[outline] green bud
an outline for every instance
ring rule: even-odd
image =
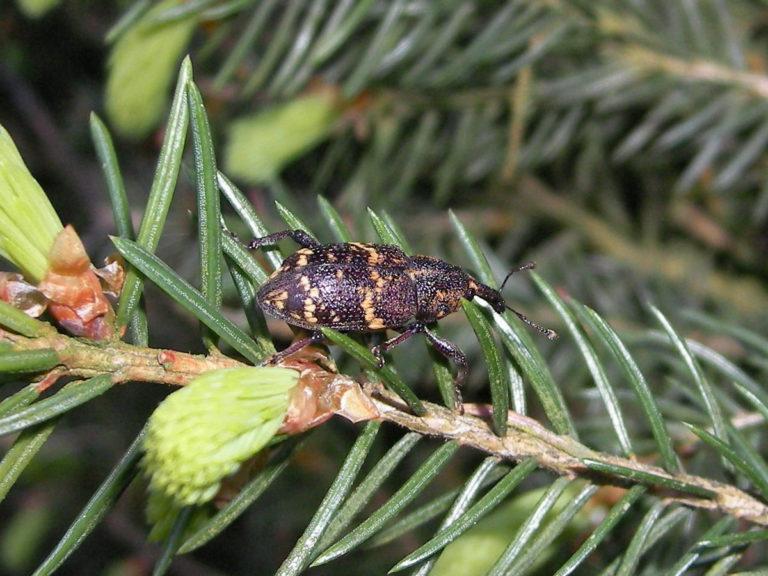
[[[164,0],[148,11],[121,35],[111,50],[105,100],[107,114],[115,128],[126,137],[140,138],[148,134],[160,121],[168,103],[170,86],[176,75],[177,65],[187,46],[197,23],[193,16],[164,22],[157,22],[157,16],[169,9],[184,3],[180,0]]]
[[[28,17],[33,18],[39,18],[45,15],[49,11],[55,7],[60,3],[60,0],[17,0],[17,5],[22,12]]]
[[[238,119],[229,126],[227,144],[224,155],[226,170],[229,175],[250,183],[265,183],[275,178],[284,166],[324,139],[339,118],[340,112],[335,91],[327,89],[301,97],[259,113]]]
[[[0,255],[15,264],[28,280],[39,282],[45,275],[48,268],[48,256],[55,239],[63,227],[61,222],[41,187],[28,170],[7,130],[0,124]]]
[[[267,444],[281,426],[289,405],[289,396],[298,379],[298,373],[294,370],[272,367],[254,367],[217,370],[202,375],[183,388],[170,395],[162,402],[151,416],[145,446],[146,453],[143,464],[150,481],[151,490],[163,492],[181,506],[202,503],[211,500],[219,490],[221,480],[236,471],[241,463],[256,453]]]

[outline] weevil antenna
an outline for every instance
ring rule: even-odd
[[[499,288],[499,292],[501,292],[509,278],[515,273],[528,270],[534,269],[536,265],[535,262],[531,261],[512,269],[506,276],[503,281]]]
[[[523,314],[505,304],[505,307],[512,312],[523,322],[529,326],[533,328],[542,334],[550,340],[554,340],[558,338],[558,334],[554,330],[546,328],[538,324],[531,320]]]
[[[546,328],[536,323],[523,314],[512,308],[505,303],[505,307],[516,315],[524,323],[538,331],[550,340],[554,340],[558,338],[557,334],[554,330]],[[502,291],[507,281],[514,273],[534,269],[536,265],[532,260],[511,270],[504,279],[499,289],[499,294]]]

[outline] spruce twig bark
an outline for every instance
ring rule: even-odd
[[[595,451],[567,436],[555,434],[532,418],[510,411],[508,415],[508,428],[505,437],[496,436],[488,423],[483,419],[469,413],[476,407],[482,412],[483,406],[469,406],[466,415],[460,415],[441,406],[425,402],[426,414],[420,417],[414,416],[401,409],[401,405],[391,393],[378,389],[374,401],[384,419],[421,434],[452,440],[507,460],[517,461],[533,457],[539,465],[563,476],[576,477],[599,478],[584,462],[589,461],[624,468],[636,472],[683,483],[692,488],[713,493],[713,498],[703,498],[669,495],[667,500],[698,508],[714,510],[761,525],[768,525],[768,506],[733,486],[693,475],[683,474],[671,474],[658,467],[637,461]],[[617,479],[605,474],[601,479],[615,484]]]
[[[173,385],[185,385],[196,376],[211,370],[244,366],[241,362],[222,355],[197,355],[163,349],[140,347],[116,341],[101,344],[69,337],[62,334],[52,334],[37,338],[29,338],[5,331],[0,329],[0,341],[10,344],[17,350],[53,350],[59,358],[60,365],[52,371],[57,378],[66,377],[88,378],[103,374],[110,374],[114,383],[133,381],[149,382]],[[54,383],[47,377],[42,380],[47,387]]]

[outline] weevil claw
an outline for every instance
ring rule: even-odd
[[[383,368],[385,361],[380,345],[372,347],[371,351],[374,356],[376,360],[376,368],[379,369]]]

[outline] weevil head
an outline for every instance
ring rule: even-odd
[[[498,290],[493,289],[485,285],[479,284],[476,294],[488,302],[498,314],[502,314],[506,309],[515,314],[520,320],[532,328],[536,330],[551,340],[557,339],[558,335],[554,330],[546,328],[529,319],[528,317],[506,304],[501,293],[508,279],[516,272],[533,269],[535,266],[535,262],[529,262],[511,270],[507,275]]]
[[[470,299],[475,296],[478,296],[487,302],[498,314],[503,314],[507,309],[515,314],[520,320],[546,337],[551,340],[557,339],[558,335],[554,330],[546,328],[529,319],[528,317],[506,304],[502,292],[505,284],[514,273],[521,271],[534,269],[535,265],[532,261],[511,270],[507,275],[498,290],[490,287],[469,277],[468,293],[463,297]]]
[[[469,294],[464,297],[470,299],[475,296],[478,296],[490,304],[491,306],[497,313],[502,314],[507,308],[506,303],[500,291],[490,287],[473,279],[470,278],[469,287]]]
[[[415,256],[410,259],[406,272],[414,283],[417,296],[417,320],[427,323],[436,321],[454,312],[460,307],[462,298],[470,300],[477,296],[486,301],[497,313],[502,314],[508,309],[525,323],[537,330],[550,339],[558,338],[556,332],[538,325],[516,310],[507,305],[501,292],[508,278],[517,271],[533,269],[534,263],[528,263],[514,269],[508,274],[498,290],[480,282],[462,269],[437,258],[426,256]]]

